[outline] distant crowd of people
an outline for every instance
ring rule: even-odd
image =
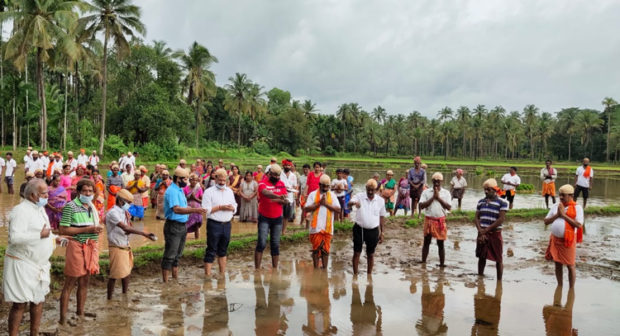
[[[203,261],[205,276],[213,275],[213,263],[217,261],[220,275],[225,273],[233,217],[238,215],[239,221],[257,222],[257,241],[254,254],[254,267],[260,270],[263,253],[269,240],[272,268],[278,268],[281,235],[286,234],[288,222],[303,226],[308,230],[314,268],[327,268],[335,222],[352,216],[353,272],[358,275],[360,257],[365,245],[368,275],[372,273],[376,246],[384,241],[386,217],[400,209],[415,215],[424,212],[424,238],[421,263],[426,263],[432,238],[436,239],[439,249],[440,268],[445,266],[444,242],[447,238],[446,216],[452,208],[452,200],[457,198],[459,210],[468,185],[463,170],[457,169],[450,183],[450,191],[442,187],[444,176],[439,171],[431,174],[431,184],[427,186],[427,169],[419,157],[415,157],[413,166],[396,182],[393,171],[387,171],[384,180],[377,174],[365,181],[363,192],[354,193],[354,179],[349,169],[335,169],[335,179],[327,175],[325,163],[304,164],[300,172],[289,158],[278,162],[274,157],[265,169],[260,165],[243,173],[233,162],[227,168],[221,159],[216,163],[200,158],[190,165],[183,159],[174,168],[158,163],[151,174],[145,166],[136,164],[137,153],[129,152],[110,164],[104,178],[99,171],[99,158],[94,150],[88,157],[83,148],[76,159],[70,151],[65,160],[61,153],[41,153],[30,149],[24,157],[26,180],[19,190],[24,200],[12,210],[9,216],[9,244],[6,251],[3,286],[6,300],[14,303],[9,319],[10,334],[16,332],[27,303],[31,303],[31,322],[38,325],[44,297],[49,291],[49,259],[56,243],[66,247],[63,290],[60,299],[60,324],[66,323],[70,292],[77,286],[77,315],[83,317],[90,275],[99,273],[99,236],[105,227],[107,233],[110,264],[107,298],[112,298],[116,279],[121,281],[123,293],[127,292],[134,259],[128,237],[133,233],[154,240],[159,239],[154,234],[136,229],[131,222],[143,219],[148,208],[155,209],[155,219],[164,220],[164,250],[161,266],[163,283],[178,277],[179,265],[188,233],[200,238],[200,229],[206,220],[206,248]],[[551,197],[553,204],[544,222],[553,226],[546,258],[555,261],[558,284],[562,284],[562,265],[568,266],[570,287],[575,283],[575,243],[582,240],[583,208],[573,201],[581,192],[585,204],[592,184],[593,172],[586,158],[575,174],[576,184],[559,187],[561,206],[555,200],[557,171],[548,160],[540,174],[546,203]],[[513,207],[515,191],[521,182],[514,166],[501,179],[503,190],[493,178],[482,183],[485,195],[476,205],[475,224],[478,232],[475,255],[478,259],[478,274],[483,275],[487,260],[495,261],[498,281],[503,277],[503,244],[501,232],[506,212]],[[16,164],[10,152],[1,162],[8,190],[12,192]]]

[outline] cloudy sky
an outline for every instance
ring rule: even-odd
[[[224,85],[235,72],[245,73],[268,90],[275,87],[290,91],[295,99],[312,99],[322,113],[333,113],[341,103],[358,102],[368,111],[381,104],[391,114],[407,114],[416,109],[426,116],[433,116],[444,106],[502,105],[509,110],[521,110],[527,104],[535,104],[545,111],[554,112],[564,107],[578,106],[600,109],[602,97],[611,96],[620,101],[620,1],[608,0],[433,1],[377,0],[143,0],[134,2],[143,8],[142,18],[147,27],[146,40],[165,40],[173,49],[186,48],[195,40],[205,46],[220,60],[213,68],[219,85]]]

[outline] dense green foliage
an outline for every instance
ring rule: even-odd
[[[140,21],[140,9],[129,0],[97,0],[90,3],[64,0],[15,0],[2,7],[0,22],[12,29],[10,41],[0,41],[1,52],[0,135],[2,145],[48,147],[52,149],[99,148],[112,158],[127,149],[139,150],[146,159],[175,158],[186,153],[187,148],[230,147],[244,148],[262,155],[284,152],[294,155],[334,155],[346,153],[377,156],[403,156],[416,155],[474,159],[539,159],[574,160],[586,155],[596,160],[617,161],[620,157],[620,106],[610,97],[602,99],[601,111],[568,106],[560,111],[543,111],[531,104],[518,111],[507,111],[502,106],[448,107],[436,111],[387,111],[382,107],[363,107],[354,102],[344,103],[335,111],[317,111],[316,104],[309,100],[299,101],[283,88],[266,89],[243,74],[237,73],[218,87],[210,66],[219,60],[205,47],[195,42],[186,49],[173,52],[163,41],[146,42],[138,37],[145,34],[145,28]],[[24,44],[28,24],[34,15],[43,15],[49,23],[38,33],[46,39],[46,44]],[[52,14],[60,9],[65,18]],[[105,142],[99,135],[104,132]]]

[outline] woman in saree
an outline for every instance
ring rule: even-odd
[[[393,177],[393,170],[388,170],[386,173],[386,178],[380,182],[381,188],[381,195],[385,200],[385,207],[388,212],[393,216],[394,215],[395,203],[396,182]]]
[[[50,182],[48,192],[48,204],[44,207],[49,219],[51,228],[55,230],[58,229],[59,225],[62,215],[62,211],[64,207],[67,202],[67,190],[60,183],[60,174],[55,174],[50,177]]]
[[[92,202],[96,209],[98,210],[99,214],[100,221],[103,221],[104,216],[105,204],[105,187],[103,178],[100,174],[99,170],[97,168],[93,169],[91,178],[95,184],[94,197]]]
[[[67,202],[71,201],[71,192],[70,188],[72,183],[71,171],[71,167],[69,164],[65,164],[64,166],[63,164],[63,172],[61,176],[60,174],[60,185],[64,187],[66,192],[66,196]]]
[[[411,207],[410,190],[410,185],[405,174],[400,178],[398,185],[398,195],[395,210],[402,209],[405,211],[405,216],[406,216]]]
[[[71,194],[71,199],[74,199],[77,195],[76,187],[78,182],[79,181],[87,175],[85,175],[86,169],[87,168],[83,165],[78,165],[75,176],[73,176],[69,190]]]
[[[135,170],[133,174],[134,178],[126,184],[125,188],[131,193],[133,197],[133,201],[128,211],[131,216],[131,220],[137,219],[142,220],[144,216],[144,209],[143,202],[142,193],[148,189],[147,185],[141,177],[142,177],[140,170]]]
[[[123,182],[121,177],[119,173],[119,166],[115,164],[111,168],[112,173],[110,177],[106,181],[105,186],[106,184],[106,189],[108,193],[108,198],[107,202],[106,209],[107,210],[111,209],[116,203],[116,195],[123,187]]]
[[[252,171],[246,171],[244,179],[241,183],[240,188],[240,199],[241,199],[239,215],[240,221],[244,222],[248,221],[257,223],[258,213],[258,205],[257,198],[258,188],[258,184],[253,178]]]
[[[200,179],[198,175],[193,173],[194,174],[190,174],[189,180],[189,184],[182,189],[187,199],[188,206],[191,208],[200,208],[202,203],[203,190],[199,182]],[[191,213],[186,223],[187,234],[188,233],[194,232],[195,239],[199,239],[199,230],[203,222],[203,218],[201,214],[197,213]]]
[[[239,205],[241,201],[239,194],[240,187],[242,179],[238,166],[232,164],[231,169],[231,174],[229,177],[229,185],[233,192],[235,196],[235,200]],[[239,215],[239,206],[236,211],[235,215]]]
[[[155,188],[155,190],[157,193],[157,202],[156,219],[161,220],[165,219],[164,208],[164,195],[167,189],[172,182],[170,175],[168,170],[163,170],[160,177],[157,181]]]

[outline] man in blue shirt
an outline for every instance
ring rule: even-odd
[[[198,213],[206,216],[206,210],[202,208],[192,208],[188,207],[186,197],[182,189],[188,184],[189,172],[183,168],[177,167],[174,173],[173,182],[164,194],[164,212],[166,221],[164,226],[165,248],[161,264],[163,283],[168,281],[169,270],[172,270],[172,278],[178,279],[178,262],[183,253],[187,231],[185,224],[189,217],[189,214]]]

